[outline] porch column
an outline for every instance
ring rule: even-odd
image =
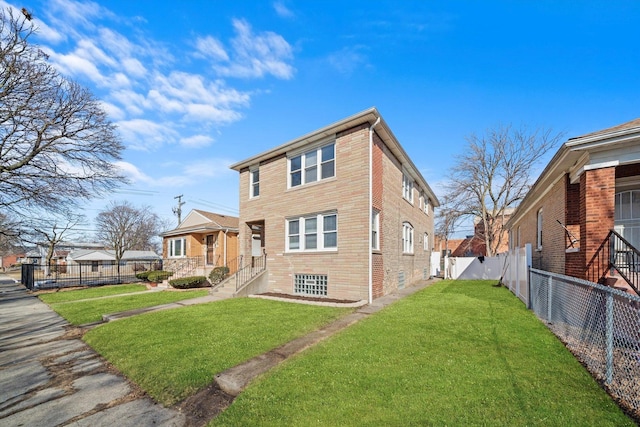
[[[609,232],[614,226],[615,200],[615,167],[608,167],[599,169],[587,170],[580,176],[580,251],[584,253],[584,267],[583,271],[586,278],[586,267]],[[605,271],[608,264],[607,260],[603,260],[600,270]]]

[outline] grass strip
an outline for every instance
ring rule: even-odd
[[[439,425],[546,426],[635,426],[562,344],[508,289],[492,287],[495,281],[442,281],[379,312],[272,370],[242,393],[227,410],[211,422],[210,426],[275,426],[338,425],[342,426]]]
[[[166,304],[183,300],[207,295],[208,290],[182,291],[181,292],[165,291],[150,293],[127,295],[105,299],[98,299],[57,303],[51,304],[52,308],[69,322],[74,325],[80,325],[93,322],[100,321],[104,314],[116,313],[133,309],[142,308]]]
[[[102,325],[88,332],[83,339],[129,378],[139,385],[155,399],[165,405],[174,404],[212,382],[216,374],[316,329],[352,311],[351,309],[314,306],[252,298],[237,298],[161,312],[150,313]]]
[[[54,292],[41,293],[37,296],[47,304],[51,304],[72,301],[116,295],[137,292],[141,292],[147,290],[146,286],[141,284],[126,284],[124,285],[112,285],[82,289],[66,290],[62,290]]]

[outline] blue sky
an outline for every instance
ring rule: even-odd
[[[107,197],[88,204],[85,211],[90,220],[112,200],[128,200],[137,205],[150,205],[162,218],[173,219],[174,196],[184,195],[183,213],[193,208],[238,215],[238,175],[227,166],[375,105],[437,194],[445,174],[465,145],[465,137],[501,125],[553,128],[571,137],[608,127],[640,117],[640,93],[640,1],[493,1],[489,2],[459,1],[204,1],[113,0],[98,2],[63,0],[26,0],[11,4],[0,0],[0,6],[28,7],[39,30],[32,42],[39,44],[62,73],[89,87],[104,104],[127,146],[120,165],[132,183]]]

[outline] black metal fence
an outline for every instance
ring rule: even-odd
[[[123,263],[119,265],[108,262],[97,262],[68,265],[51,265],[47,266],[34,264],[22,264],[21,282],[30,290],[54,289],[67,287],[84,286],[99,286],[113,284],[140,282],[136,274],[145,271],[162,270],[162,263],[158,261],[139,261]]]

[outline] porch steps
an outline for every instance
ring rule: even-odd
[[[610,287],[625,292],[630,293],[635,295],[635,291],[628,285],[622,277],[615,275],[609,274],[603,278],[601,284],[605,286]]]
[[[211,294],[224,299],[229,298],[233,298],[236,291],[235,286],[235,280],[231,280],[212,290]]]

